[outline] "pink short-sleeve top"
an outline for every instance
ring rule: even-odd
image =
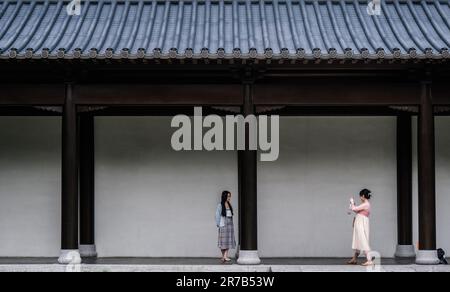
[[[352,205],[351,210],[357,214],[363,215],[364,216],[369,217],[371,212],[371,206],[369,202],[366,202],[358,206]]]

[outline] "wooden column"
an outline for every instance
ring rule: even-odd
[[[242,199],[241,201],[242,195],[242,152],[244,151],[237,151],[238,167],[238,192],[239,196],[238,200],[239,206],[239,216],[238,221],[239,227],[242,226]],[[240,250],[241,244],[242,232],[242,228],[239,228],[238,242],[238,246]]]
[[[436,205],[435,182],[435,140],[434,117],[431,90],[431,82],[423,82],[421,88],[421,99],[418,123],[418,174],[419,192],[418,196],[419,212],[419,252],[415,261],[420,264],[433,264],[437,263],[436,246]]]
[[[400,113],[397,118],[397,207],[398,241],[396,257],[405,258],[415,257],[415,251],[413,243],[413,225],[412,221],[413,215],[412,184],[412,119],[410,114],[406,113]]]
[[[260,260],[258,255],[257,228],[257,151],[248,150],[249,148],[249,129],[247,126],[245,138],[246,142],[246,150],[241,151],[241,196],[240,200],[241,204],[241,218],[240,222],[241,238],[241,243],[238,262],[240,264],[259,264]],[[255,114],[255,108],[253,102],[253,82],[244,82],[244,99],[243,114],[246,116]]]
[[[63,264],[70,263],[75,263],[79,262],[78,243],[78,171],[77,146],[77,113],[76,106],[73,101],[73,84],[67,83],[65,87],[65,102],[63,107],[62,122],[62,193],[62,205],[61,213],[62,217],[61,240],[61,255],[58,261]]]
[[[80,127],[79,131],[80,135],[80,252],[82,257],[93,257],[97,256],[95,245],[95,153],[94,130],[94,116],[90,113],[85,113],[80,115]]]

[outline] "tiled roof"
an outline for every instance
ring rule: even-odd
[[[11,58],[196,58],[268,59],[273,58],[310,59],[449,59],[450,37],[450,0],[397,0],[381,0],[382,14],[377,16],[367,14],[367,0],[263,0],[259,1],[247,0],[235,1],[195,0],[160,1],[140,0],[127,1],[103,0],[82,1],[80,16],[69,16],[66,11],[67,1],[43,0],[0,0],[0,59]]]

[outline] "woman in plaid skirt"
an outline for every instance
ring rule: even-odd
[[[217,206],[216,215],[216,224],[218,228],[218,246],[221,250],[222,254],[221,261],[224,263],[232,261],[228,256],[229,250],[236,248],[236,243],[235,239],[233,218],[234,214],[233,208],[231,204],[231,200],[232,196],[229,191],[223,191],[221,199],[221,203]]]

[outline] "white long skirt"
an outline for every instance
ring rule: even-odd
[[[371,251],[370,244],[369,245],[370,233],[370,229],[369,218],[363,215],[357,214],[355,218],[353,230],[353,238],[352,249],[356,251],[362,252],[366,252]]]

